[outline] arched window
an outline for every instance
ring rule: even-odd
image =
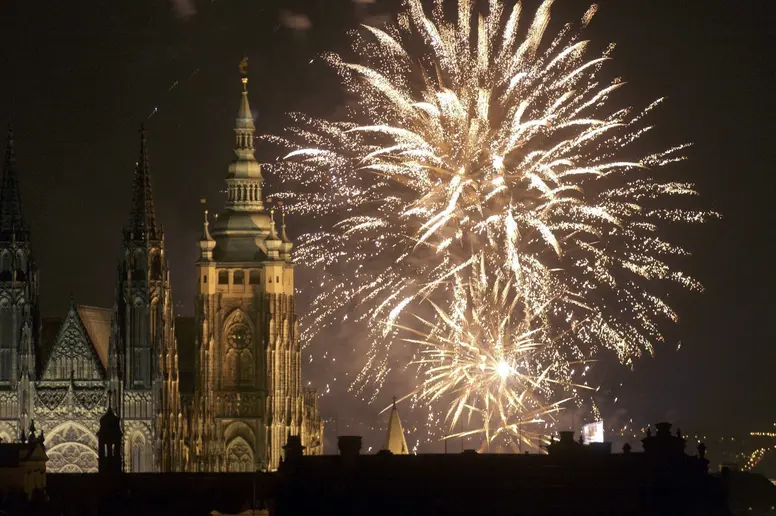
[[[250,447],[243,438],[237,437],[231,442],[227,448],[226,456],[227,468],[228,472],[252,472],[254,468],[253,459],[253,453]]]
[[[139,248],[133,255],[133,269],[132,273],[135,279],[142,278],[145,274],[147,266],[147,259],[145,255]]]
[[[22,250],[18,250],[16,256],[16,262],[15,266],[16,270],[16,281],[25,281],[26,279],[27,264],[26,255]]]
[[[131,443],[131,472],[138,473],[146,472],[145,461],[145,439],[142,434],[136,433],[133,437]]]
[[[249,283],[252,285],[257,285],[261,284],[261,275],[259,270],[251,270],[249,274]]]
[[[11,381],[12,369],[13,351],[16,346],[15,338],[16,333],[14,328],[13,313],[12,307],[5,302],[0,307],[0,381]]]
[[[151,273],[151,279],[156,280],[162,280],[162,263],[161,258],[159,253],[154,253],[152,258]]]
[[[253,360],[252,353],[247,349],[240,351],[240,361],[238,375],[238,382],[240,386],[251,386],[253,382]]]
[[[0,281],[11,281],[12,277],[12,257],[9,252],[5,251],[0,256]]]
[[[203,284],[207,284],[208,280],[208,277],[206,273],[205,275],[204,275],[202,280]]]
[[[254,374],[254,368],[253,357],[251,352],[252,336],[250,328],[244,324],[235,324],[228,330],[226,338],[226,343],[227,351],[224,357],[223,368],[223,378],[224,386],[232,388],[239,386],[249,386],[253,384]]]
[[[224,369],[223,376],[223,382],[225,387],[234,387],[238,384],[239,370],[239,352],[234,349],[229,349],[225,356],[223,368]]]
[[[221,285],[228,285],[229,283],[229,275],[228,271],[223,270],[218,272],[218,284]]]
[[[244,271],[240,270],[238,270],[233,273],[233,284],[238,285],[243,285],[244,283]]]
[[[148,327],[147,309],[142,301],[138,300],[134,303],[132,318],[132,332],[130,336],[132,349],[132,380],[137,383],[146,387],[150,387],[150,353],[148,339]]]

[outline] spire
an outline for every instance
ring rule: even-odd
[[[216,242],[212,237],[209,230],[208,210],[204,209],[204,218],[203,233],[199,241],[199,246],[201,251],[200,260],[203,261],[211,261],[213,257],[213,251],[216,246]],[[201,199],[202,203],[205,204],[205,199]]]
[[[155,207],[153,199],[145,127],[141,125],[140,134],[140,150],[134,176],[132,209],[128,229],[129,237],[136,240],[158,240],[160,236],[156,222]]]
[[[241,98],[234,129],[236,138],[235,152],[236,160],[230,164],[227,176],[228,194],[227,209],[233,211],[263,211],[262,187],[263,179],[260,166],[255,157],[254,139],[255,125],[248,97],[247,58],[244,58],[240,64],[241,80],[242,85]]]
[[[385,442],[384,449],[391,451],[394,454],[408,454],[408,449],[399,415],[396,405],[396,398],[394,397],[388,425],[388,429]]]
[[[14,137],[11,125],[9,123],[0,194],[0,241],[27,241],[29,234],[22,216],[19,187],[16,166],[14,143]]]
[[[248,82],[247,72],[248,58],[244,57],[240,64],[241,80],[243,88],[240,106],[238,112],[236,129],[243,129],[249,131],[255,131],[255,126],[248,98],[248,92],[247,88]]]

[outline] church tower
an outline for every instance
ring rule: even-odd
[[[151,182],[146,135],[142,128],[140,142],[140,152],[134,175],[132,206],[129,223],[124,230],[121,260],[118,269],[114,329],[108,365],[109,379],[114,406],[119,407],[123,433],[126,472],[157,472],[174,470],[180,463],[180,427],[182,420],[178,387],[178,359],[174,328],[173,306],[169,268],[165,251],[164,231],[157,224]]]
[[[7,442],[19,435],[20,431],[29,427],[31,422],[34,381],[36,377],[36,344],[39,332],[39,308],[38,303],[39,289],[37,268],[33,259],[30,244],[30,233],[22,215],[19,186],[16,165],[13,133],[9,125],[0,189],[0,437]]]
[[[229,165],[226,180],[228,195],[224,211],[216,219],[211,229],[206,213],[203,234],[199,244],[196,316],[197,320],[197,418],[193,427],[194,467],[201,471],[241,471],[276,470],[288,435],[304,436],[304,420],[307,413],[317,422],[317,403],[307,403],[302,383],[299,328],[295,311],[294,280],[294,265],[291,259],[292,244],[286,235],[284,216],[265,206],[262,193],[263,179],[260,166],[254,155],[254,122],[249,102],[244,60],[241,98],[235,126],[235,160]],[[281,218],[281,234],[276,231],[276,218]],[[309,401],[316,395],[312,391],[306,394]]]

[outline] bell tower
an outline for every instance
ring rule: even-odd
[[[179,464],[181,415],[178,386],[178,359],[174,328],[173,306],[169,267],[165,251],[164,231],[157,224],[151,182],[146,134],[145,129],[141,129],[139,157],[135,167],[132,204],[129,221],[124,230],[121,258],[118,269],[114,334],[109,360],[112,388],[116,388],[116,404],[123,427],[124,455],[127,472],[151,472],[170,471]]]
[[[22,215],[20,192],[16,164],[13,131],[9,125],[2,174],[0,197],[0,436],[15,437],[21,429],[28,428],[31,422],[34,382],[37,375],[36,345],[39,333],[39,297],[38,271],[32,255],[29,230]]]
[[[301,435],[305,410],[305,393],[302,387],[299,328],[295,311],[294,280],[294,265],[291,259],[292,242],[286,236],[284,215],[280,215],[282,226],[280,235],[276,232],[275,208],[267,209],[262,193],[263,179],[260,166],[254,155],[254,122],[248,98],[247,59],[241,64],[242,90],[235,127],[235,158],[228,168],[226,180],[228,194],[225,209],[216,219],[211,229],[206,213],[203,235],[199,242],[196,314],[198,328],[196,389],[198,393],[197,416],[193,438],[197,467],[200,471],[242,471],[275,470],[278,466],[287,437]]]

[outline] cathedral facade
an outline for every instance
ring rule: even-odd
[[[294,266],[282,212],[278,234],[275,210],[264,204],[261,168],[254,156],[254,123],[248,99],[247,78],[242,78],[243,88],[235,129],[235,160],[229,165],[226,177],[228,197],[225,208],[210,228],[207,212],[199,245],[195,318],[175,318],[164,232],[156,220],[145,132],[141,132],[140,151],[134,174],[131,214],[123,236],[117,271],[114,307],[106,309],[79,305],[72,300],[63,319],[47,319],[40,316],[38,271],[31,250],[30,234],[22,215],[13,137],[9,129],[0,194],[0,439],[6,442],[24,438],[31,430],[42,432],[49,460],[47,468],[53,472],[95,472],[97,468],[97,431],[100,418],[109,406],[121,417],[124,469],[130,472],[199,471],[210,472],[276,470],[288,435],[300,436],[308,454],[322,454],[322,427],[315,390],[303,388],[301,376],[301,347],[294,292]]]

